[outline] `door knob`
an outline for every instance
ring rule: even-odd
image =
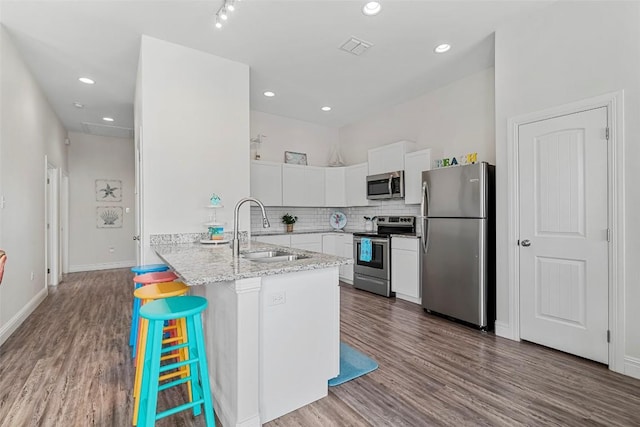
[[[522,240],[521,242],[521,246],[525,247],[529,247],[531,244],[532,243],[528,240]]]

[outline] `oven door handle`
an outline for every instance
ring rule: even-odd
[[[370,239],[372,243],[387,245],[388,243],[388,239],[370,238],[368,239]],[[360,243],[362,239],[362,237],[357,237],[353,240],[357,243]]]

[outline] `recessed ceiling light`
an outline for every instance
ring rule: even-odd
[[[450,50],[451,46],[449,44],[443,43],[445,44],[441,44],[435,47],[434,52],[437,53],[444,53]]]
[[[74,102],[73,105],[77,108],[83,108],[84,106],[85,105],[78,102]]]
[[[223,20],[227,20],[228,18],[226,7],[223,7],[219,12],[219,17]]]
[[[264,96],[269,97],[274,97],[275,95],[275,93],[271,91],[265,91],[264,94]]]
[[[114,119],[110,117],[103,117],[102,119],[103,121],[112,122],[114,121]]]
[[[321,109],[321,110],[326,112],[331,111],[331,107],[327,106],[323,106]]]
[[[216,17],[215,27],[219,29],[223,28],[222,27],[222,22],[221,22],[219,17]]]
[[[367,2],[363,7],[362,11],[364,15],[370,16],[377,15],[381,10],[381,5],[380,3],[375,1],[370,1],[372,2]]]
[[[233,0],[228,0],[224,3],[226,4],[226,8],[231,12],[235,11],[235,7],[234,2]]]
[[[89,78],[85,77],[81,77],[77,80],[86,84],[94,84],[95,82],[95,81]]]

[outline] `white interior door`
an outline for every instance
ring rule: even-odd
[[[60,270],[59,268],[60,264],[59,217],[59,170],[53,166],[49,164],[47,170],[47,191],[46,198],[47,212],[46,225],[47,247],[47,277],[47,285],[56,286],[59,284]]]
[[[519,171],[520,277],[520,337],[524,339],[603,363],[608,363],[608,237],[607,108],[603,107],[519,126],[518,143]]]
[[[66,172],[62,172],[62,176],[60,190],[60,244],[61,248],[60,253],[60,270],[61,274],[65,274],[69,273],[69,177]]]

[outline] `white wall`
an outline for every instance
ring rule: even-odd
[[[496,131],[497,217],[498,223],[507,224],[507,118],[624,89],[626,198],[625,216],[626,234],[625,278],[621,278],[626,286],[625,300],[626,354],[634,364],[635,375],[640,376],[640,300],[640,275],[636,266],[640,257],[640,197],[637,185],[640,180],[640,170],[635,163],[640,156],[640,33],[640,2],[560,2],[546,9],[543,13],[522,21],[512,23],[496,32],[495,64],[496,84]],[[505,228],[498,228],[497,243],[498,254],[497,289],[498,306],[497,316],[499,321],[509,325],[507,251],[515,242],[509,241]]]
[[[18,53],[9,34],[2,26],[0,30],[0,112],[0,193],[6,200],[5,208],[0,210],[0,248],[7,250],[7,263],[3,282],[0,288],[0,345],[46,295],[45,248],[44,242],[45,226],[45,154],[50,162],[62,170],[67,170],[67,157],[64,143],[66,132],[26,65]]]
[[[90,135],[81,133],[70,133],[69,160],[70,192],[70,240],[69,255],[70,271],[84,271],[131,266],[135,264],[135,245],[132,239],[134,232],[134,153],[133,140]],[[96,228],[96,210],[97,206],[118,206],[131,211],[123,215],[122,228]],[[95,179],[113,179],[122,181],[122,202],[105,202],[96,201]]]
[[[136,98],[140,105],[134,110],[142,112],[138,122],[143,127],[141,140],[143,163],[142,179],[144,242],[147,247],[150,234],[206,232],[206,228],[203,224],[209,213],[205,206],[209,204],[210,195],[214,192],[220,196],[225,207],[219,211],[219,217],[232,223],[234,206],[239,199],[250,195],[249,120],[249,66],[143,35],[142,40],[139,69],[140,77]],[[240,229],[249,230],[249,206],[242,210]],[[146,251],[144,263],[157,260],[150,251]]]
[[[259,134],[266,135],[262,144],[251,144],[252,152],[257,149],[262,161],[284,162],[284,151],[290,151],[306,153],[308,164],[316,166],[327,166],[333,147],[338,145],[338,130],[336,129],[285,117],[252,110],[251,115],[251,138],[255,138]]]
[[[479,160],[487,161],[493,164],[495,160],[494,105],[494,69],[490,68],[473,74],[419,97],[368,117],[355,123],[340,128],[339,133],[341,152],[347,165],[366,162],[368,149],[402,140],[416,141],[416,149],[427,148],[437,148],[446,156],[474,152],[478,152]]]

